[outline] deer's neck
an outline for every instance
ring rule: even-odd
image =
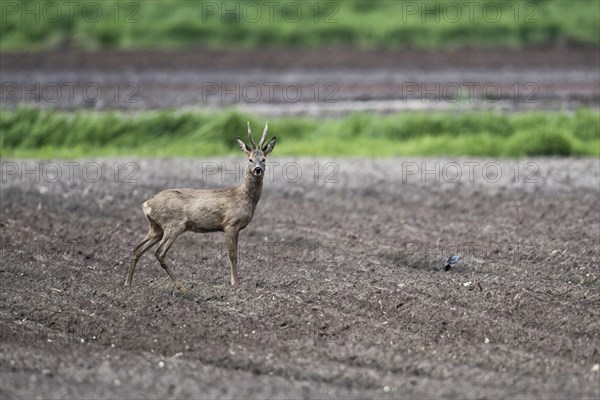
[[[245,179],[240,188],[242,192],[246,195],[255,206],[258,202],[260,198],[262,190],[263,180],[263,176],[256,176],[252,173],[249,170],[246,174]]]

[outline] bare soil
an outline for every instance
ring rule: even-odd
[[[593,159],[468,160],[412,159],[370,160],[273,158],[254,220],[240,237],[240,287],[234,291],[228,284],[228,266],[221,234],[187,234],[178,239],[168,256],[176,273],[191,291],[178,293],[150,251],[139,262],[132,288],[123,287],[130,251],[148,230],[140,204],[153,193],[168,187],[216,187],[236,184],[235,167],[241,157],[222,160],[146,159],[112,159],[46,162],[2,160],[0,229],[2,248],[0,314],[0,395],[5,398],[491,398],[597,399],[600,395],[600,323],[600,161]],[[462,254],[461,262],[447,273],[441,269],[446,256]]]
[[[3,53],[0,59],[0,73],[2,104],[11,107],[22,104],[72,110],[84,108],[138,110],[166,108],[199,108],[218,109],[235,105],[241,110],[260,115],[340,115],[355,111],[395,112],[405,110],[436,110],[497,109],[511,111],[534,109],[565,110],[600,106],[600,47],[563,47],[517,49],[463,49],[431,51],[413,49],[395,50],[318,49],[312,50],[288,49],[270,49],[239,51],[196,49],[185,51],[114,51],[84,52],[71,50],[33,53]]]

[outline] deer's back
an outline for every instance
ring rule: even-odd
[[[240,199],[236,188],[207,190],[195,189],[171,189],[165,190],[153,196],[144,203],[144,212],[160,225],[164,229],[170,226],[179,226],[184,223],[187,231],[203,232],[222,231],[225,226],[243,217],[247,212],[246,208]],[[252,219],[251,214],[247,223]]]

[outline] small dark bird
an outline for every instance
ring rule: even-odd
[[[460,255],[453,255],[447,259],[444,265],[444,270],[447,271],[449,270],[460,261],[461,257]]]

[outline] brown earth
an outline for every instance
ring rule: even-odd
[[[152,194],[166,187],[212,187],[236,184],[235,169],[242,157],[223,160],[141,160],[111,159],[45,163],[3,160],[0,225],[2,249],[0,315],[0,393],[3,398],[533,398],[599,398],[600,324],[600,162],[592,159],[469,160],[411,159],[373,160],[271,159],[271,170],[253,221],[241,236],[240,287],[234,291],[228,284],[228,268],[221,234],[185,234],[176,242],[167,257],[190,293],[178,293],[150,251],[140,260],[132,288],[123,287],[130,251],[148,229],[139,205]],[[441,270],[444,258],[459,253],[464,259],[448,272]]]
[[[124,68],[139,70],[169,69],[173,70],[234,69],[259,69],[266,70],[287,69],[297,67],[308,69],[316,68],[369,69],[374,67],[415,68],[435,70],[454,67],[472,67],[488,69],[536,67],[540,68],[557,67],[575,68],[585,66],[593,66],[600,67],[600,48],[592,46],[557,46],[522,49],[482,48],[460,48],[436,51],[417,49],[387,50],[364,50],[347,48],[301,49],[216,50],[202,48],[187,50],[142,50],[138,51],[108,50],[85,52],[78,50],[71,50],[28,52],[3,52],[3,56],[0,60],[0,67],[5,70],[32,69],[58,70],[79,69],[115,71]]]
[[[71,50],[33,53],[2,53],[0,60],[0,88],[2,105],[10,107],[21,104],[75,110],[83,108],[136,110],[166,108],[202,108],[217,109],[234,105],[247,112],[268,115],[338,115],[356,111],[393,112],[407,110],[501,109],[510,111],[528,109],[572,110],[583,106],[600,107],[600,47],[563,47],[520,49],[461,49],[434,51],[412,49],[394,50],[316,49],[209,50],[199,49],[183,51],[112,51],[84,52]]]

